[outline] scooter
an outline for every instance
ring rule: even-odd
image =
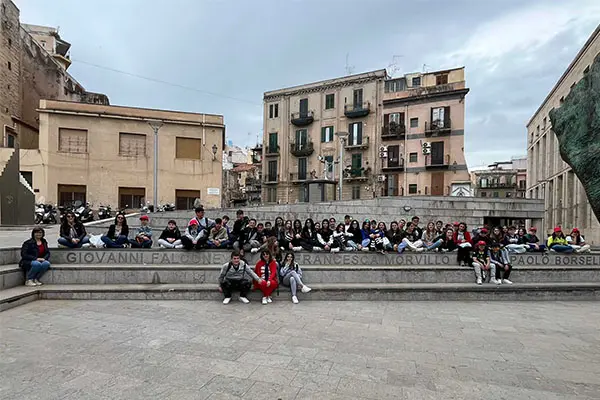
[[[34,222],[36,225],[41,223],[43,219],[45,212],[44,205],[42,204],[37,204],[35,205],[35,209],[34,216],[35,214]]]
[[[175,211],[175,205],[171,203],[167,203],[162,207],[163,209],[163,211]]]
[[[105,206],[101,205],[100,204],[98,211],[98,219],[102,220],[103,219],[107,219],[112,217],[112,210],[110,205]]]
[[[35,217],[35,223],[38,224],[42,223],[43,224],[56,224],[57,222],[56,216],[57,212],[53,205],[49,204],[40,204],[36,206]]]
[[[74,204],[75,212],[74,210],[75,215],[82,223],[89,222],[94,220],[93,213],[89,203],[85,203],[85,206],[80,200],[76,200]]]

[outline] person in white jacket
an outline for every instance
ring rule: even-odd
[[[280,268],[279,273],[281,280],[280,280],[284,286],[289,286],[291,290],[292,300],[293,304],[298,304],[297,291],[298,287],[301,289],[302,293],[307,293],[313,290],[302,281],[302,271],[298,264],[295,261],[295,254],[290,252],[286,254],[285,258]]]
[[[586,243],[584,238],[581,234],[578,228],[573,228],[569,236],[566,237],[567,243],[578,253],[586,252],[590,252],[590,245]]]

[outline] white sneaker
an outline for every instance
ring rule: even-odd
[[[497,283],[496,279],[492,277],[491,279],[490,277],[490,283],[495,284]]]
[[[506,284],[513,284],[513,282],[507,279],[503,279],[503,283]]]
[[[247,304],[251,302],[245,297],[240,297],[239,300],[241,302],[245,304]]]
[[[268,304],[268,302],[267,297],[263,297],[262,300],[262,304],[264,305]]]
[[[478,278],[476,283],[478,284],[476,285],[482,285],[482,279],[480,278]]]
[[[34,281],[35,280],[28,280],[25,282],[25,286],[27,286],[32,287],[37,286]]]
[[[306,285],[304,285],[301,290],[302,293],[307,293],[311,291],[312,289]]]
[[[413,251],[419,252],[422,252],[426,250],[424,247],[419,247],[421,248],[417,248]]]
[[[337,253],[341,250],[338,248],[333,248],[329,251],[331,251],[331,253]]]
[[[368,252],[369,250],[369,248],[367,247],[362,247],[361,251]]]
[[[313,249],[313,251],[318,252],[322,251],[323,249],[317,246],[314,246]]]
[[[223,303],[224,304],[229,304],[231,300],[230,296],[229,298],[224,298]]]
[[[487,276],[487,273],[484,271],[482,271],[482,279],[485,280],[486,280]]]
[[[294,304],[298,304],[299,302],[298,298],[296,296],[292,296],[292,303]]]
[[[270,303],[274,302],[273,301],[271,296],[268,296],[267,298],[267,302]]]
[[[303,248],[300,246],[296,246],[298,247],[293,247],[292,250],[296,252],[301,251],[302,251]]]
[[[497,285],[501,285],[502,283],[502,279],[497,279],[495,283]]]
[[[178,244],[180,245],[177,245],[173,248],[178,249],[182,249],[184,248],[183,244]]]
[[[159,247],[160,249],[164,249],[167,247],[162,244],[160,244]]]
[[[252,248],[251,251],[252,254],[254,254],[258,252],[260,250],[257,248]]]
[[[82,248],[90,248],[91,246],[91,244],[89,243],[84,243],[82,246]]]
[[[43,283],[36,279],[37,280],[32,281],[34,282],[36,286],[40,286],[44,284]]]

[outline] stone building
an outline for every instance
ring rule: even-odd
[[[148,121],[161,121],[162,125],[158,132],[158,204],[175,203],[178,209],[190,209],[197,197],[207,207],[221,207],[222,165],[221,155],[224,143],[224,131],[223,116],[192,113],[58,101],[42,100],[39,108],[40,118],[39,149],[21,150],[21,171],[30,175],[33,188],[47,202],[65,204],[78,200],[91,202],[96,207],[102,204],[109,204],[113,207],[122,207],[136,208],[147,201],[153,202],[154,133]]]
[[[264,125],[262,174],[263,178],[262,199],[264,203],[286,203],[305,202],[314,197],[308,190],[314,180],[321,183],[331,192],[343,182],[342,199],[363,199],[381,196],[427,195],[462,195],[470,192],[470,180],[464,156],[464,117],[465,97],[469,90],[465,84],[464,67],[445,71],[409,74],[397,79],[389,79],[384,69],[272,91],[264,93]],[[319,200],[341,198],[333,193],[322,193]],[[342,168],[342,182],[338,169]]]
[[[526,192],[527,160],[523,156],[522,158],[514,158],[510,161],[498,162],[491,164],[486,168],[478,169],[473,172],[473,177],[476,197],[507,198],[526,198]]]
[[[600,53],[600,24],[589,38],[571,63],[541,104],[527,124],[527,157],[528,161],[527,188],[527,198],[544,199],[545,203],[545,214],[543,231],[550,234],[553,227],[559,225],[565,230],[569,230],[574,227],[578,227],[588,242],[595,244],[600,243],[600,225],[591,208],[584,190],[581,184],[568,164],[561,158],[558,141],[552,129],[549,116],[550,110],[560,106],[572,87],[586,74],[593,61]]]

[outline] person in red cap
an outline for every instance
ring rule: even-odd
[[[476,282],[479,286],[488,278],[490,283],[498,284],[496,277],[496,266],[490,262],[490,258],[488,249],[485,241],[479,241],[477,244],[475,249],[472,254],[472,266],[473,266],[476,278]]]
[[[136,231],[135,238],[129,240],[131,247],[136,248],[152,248],[152,230],[149,224],[149,217],[146,215],[141,215],[140,218],[140,227]]]
[[[188,226],[184,235],[181,239],[183,245],[186,250],[198,250],[203,248],[204,242],[201,240],[204,234],[203,230],[199,229],[198,222],[195,218],[190,220]]]
[[[480,241],[484,241],[488,247],[489,249],[489,247],[492,243],[493,242],[489,234],[489,232],[487,228],[483,227],[478,232],[473,238],[471,242],[474,245]]]
[[[263,250],[261,253],[260,258],[256,265],[255,270],[256,275],[260,278],[260,281],[255,281],[255,287],[261,291],[263,295],[262,300],[262,304],[265,305],[272,302],[271,295],[278,285],[277,276],[277,264],[271,255],[270,250]]]
[[[567,243],[573,248],[575,252],[579,253],[586,252],[590,252],[590,245],[586,244],[584,237],[581,234],[578,228],[573,228],[569,236],[566,237]]]
[[[564,253],[572,253],[574,250],[568,243],[564,234],[560,226],[554,228],[553,234],[549,237],[547,241],[547,245],[550,251]]]
[[[546,244],[540,244],[540,241],[536,234],[538,230],[534,227],[530,227],[528,233],[524,236],[525,244],[529,247],[528,251],[537,252],[542,252],[546,251]]]

